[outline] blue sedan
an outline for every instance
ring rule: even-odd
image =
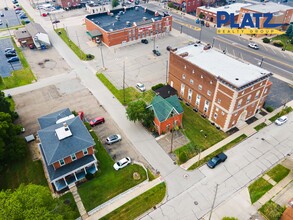
[[[207,166],[212,169],[216,167],[218,165],[223,162],[227,159],[227,156],[223,153],[221,153],[217,155],[207,162]]]

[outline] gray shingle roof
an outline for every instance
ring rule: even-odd
[[[68,108],[49,114],[45,116],[40,117],[38,120],[39,124],[42,129],[50,126],[56,124],[56,121],[59,119],[63,118],[72,114],[69,108]]]
[[[38,33],[42,33],[47,34],[47,33],[42,27],[40,24],[31,22],[32,23],[27,24],[25,27],[28,32],[29,32],[32,37],[33,37]]]
[[[61,140],[59,140],[56,134],[55,130],[63,126],[64,123],[54,124],[39,131],[38,134],[40,139],[41,145],[42,150],[47,163],[49,165],[66,157],[72,155],[70,154],[76,153],[84,149],[95,145],[94,141],[87,129],[79,117],[75,117],[75,118],[67,120],[66,122],[72,134],[72,136],[66,138]]]

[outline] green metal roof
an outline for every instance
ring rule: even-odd
[[[172,111],[175,114],[179,114],[183,113],[183,109],[178,99],[177,94],[166,99],[164,99],[160,96],[155,96],[153,100],[152,101],[151,106],[153,110],[155,115],[158,119],[161,123],[162,122],[169,118]]]

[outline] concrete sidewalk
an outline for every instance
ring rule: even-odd
[[[126,203],[135,198],[164,181],[162,177],[159,177],[154,180],[149,182],[148,181],[144,182],[137,186],[129,190],[125,193],[117,196],[103,204],[88,212],[89,216],[87,219],[90,220],[94,220],[99,219],[106,215],[125,204]]]
[[[251,136],[257,132],[254,128],[255,127],[263,122],[269,125],[272,123],[269,119],[279,112],[283,109],[283,106],[282,106],[260,119],[249,125],[247,125],[242,129],[214,145],[206,150],[202,152],[201,151],[200,157],[197,155],[192,158],[185,163],[180,166],[182,168],[186,170],[198,161],[199,159],[202,159],[230,142],[236,138],[244,134],[249,137],[250,136]],[[291,107],[293,107],[293,100],[286,104],[286,106]]]

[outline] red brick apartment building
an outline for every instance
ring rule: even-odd
[[[189,45],[170,53],[169,66],[169,85],[177,90],[178,96],[208,118],[211,122],[220,127],[223,131],[227,131],[234,127],[243,125],[247,120],[255,115],[263,106],[272,84],[269,79],[272,74],[268,71],[256,66],[239,61],[213,49],[206,49],[210,47],[200,45]]]
[[[88,35],[94,40],[99,37],[107,46],[111,46],[145,38],[156,36],[165,32],[171,31],[172,25],[172,17],[167,14],[161,14],[158,12],[154,12],[147,9],[139,6],[134,7],[114,10],[103,13],[89,15],[85,17],[85,22]]]
[[[203,0],[172,0],[169,2],[173,2],[174,6],[180,7],[179,8],[180,10],[187,13],[194,12],[196,11],[197,7],[201,6],[203,4],[202,1]]]

